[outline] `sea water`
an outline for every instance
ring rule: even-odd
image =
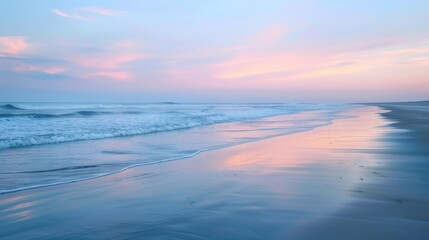
[[[286,134],[308,130],[331,123],[333,119],[342,117],[341,112],[351,106],[345,105],[295,104],[278,103],[274,104],[181,104],[168,102],[166,103],[102,103],[4,103],[0,105],[0,193],[4,193],[81,181],[116,173],[134,167],[188,158],[202,152]]]

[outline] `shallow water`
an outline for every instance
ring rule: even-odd
[[[329,123],[334,119],[342,117],[341,112],[353,106],[346,105],[286,104],[176,104],[169,103],[149,104],[21,104],[2,104],[0,111],[0,149],[0,156],[2,167],[0,171],[0,193],[4,193],[83,180],[119,172],[131,167],[181,159],[193,156],[203,151],[212,150],[274,136],[309,130]]]

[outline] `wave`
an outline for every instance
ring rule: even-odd
[[[81,116],[85,117],[101,115],[118,114],[131,114],[133,115],[138,114],[142,114],[142,112],[136,111],[125,111],[119,112],[99,111],[78,111],[74,112],[61,114],[55,114],[33,113],[0,113],[0,118],[13,118],[18,117],[39,118],[52,118],[73,117],[77,117]]]
[[[238,106],[243,106],[250,107],[254,106],[260,108],[285,106],[285,103],[274,103],[244,104],[224,103],[226,104],[211,104],[189,103],[165,102],[161,102],[157,103],[8,103],[0,106],[0,109],[13,110],[66,110],[89,109],[146,109],[154,107],[160,107],[167,108],[165,107],[196,106],[206,106],[213,105],[213,107]],[[287,103],[288,106],[293,106],[294,104]],[[296,104],[297,106],[301,106],[306,104]]]
[[[24,110],[24,109],[17,107],[12,104],[5,104],[0,106],[1,109],[12,110]]]
[[[164,132],[187,129],[195,127],[213,124],[218,123],[227,122],[225,121],[214,121],[206,120],[199,122],[189,122],[166,124],[149,127],[133,128],[123,129],[121,128],[113,129],[108,132],[90,132],[86,133],[64,134],[50,134],[33,136],[25,137],[20,137],[4,139],[0,139],[0,149],[33,146],[38,145],[53,144],[77,141],[86,140],[93,140],[117,137],[123,137],[141,135],[160,132]]]
[[[91,168],[95,168],[101,166],[99,165],[84,165],[82,166],[75,166],[59,168],[54,169],[38,170],[33,171],[15,172],[10,172],[0,173],[1,174],[20,174],[37,173],[55,172],[62,171],[75,170]]]
[[[159,103],[8,103],[0,106],[0,109],[11,110],[66,110],[89,109],[128,109],[126,108],[143,109],[150,108],[154,106],[163,106],[167,107],[170,105],[180,105],[179,103],[171,102],[163,102]]]
[[[337,106],[306,106],[286,104],[262,104],[256,105],[242,104],[220,104],[216,105],[180,104],[172,106],[149,105],[140,105],[141,108],[124,108],[125,104],[118,108],[108,107],[97,109],[76,109],[68,108],[67,110],[55,108],[47,109],[45,106],[50,104],[26,104],[44,110],[25,110],[21,111],[9,110],[0,112],[0,121],[2,128],[0,128],[0,149],[24,147],[49,144],[55,144],[68,142],[132,136],[163,132],[167,132],[221,123],[247,121],[262,118],[315,110],[327,110],[335,112],[342,108]],[[2,108],[21,108],[25,104],[5,104]],[[86,108],[94,104],[87,104]],[[59,103],[55,106],[64,106]],[[148,107],[143,110],[143,106]]]
[[[175,104],[179,104],[180,103],[172,102],[160,102],[160,104],[171,105]]]

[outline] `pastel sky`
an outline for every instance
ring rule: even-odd
[[[174,1],[170,0],[143,1],[131,0],[102,0],[94,1],[72,0],[15,0],[0,2],[0,101],[145,101],[214,102],[357,102],[418,100],[429,99],[429,0],[423,0],[334,0],[302,0],[298,1],[276,0],[219,0],[213,1],[191,0]]]

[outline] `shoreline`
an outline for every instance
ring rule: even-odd
[[[307,126],[304,128],[297,128],[286,126],[285,130],[279,131],[266,135],[261,132],[261,136],[213,146],[208,146],[200,149],[196,149],[192,152],[179,156],[170,156],[166,155],[165,158],[151,159],[148,161],[140,161],[128,164],[119,169],[114,170],[110,172],[103,172],[90,176],[72,179],[70,180],[47,183],[19,187],[17,188],[0,190],[0,195],[29,190],[80,182],[112,175],[117,174],[132,168],[156,164],[160,164],[172,161],[187,159],[195,156],[204,152],[213,151],[248,143],[265,140],[274,137],[293,134],[299,132],[310,131],[315,128],[331,124],[333,120],[350,117],[342,115],[345,110],[338,110],[339,112],[334,113],[333,115],[326,119],[324,123],[319,123],[312,126]],[[296,118],[305,120],[303,118],[310,118],[315,114],[333,114],[328,111],[324,110],[316,110],[312,111],[276,116],[267,117],[256,120],[259,122],[267,122],[276,121],[283,122],[292,121]],[[245,127],[250,128],[245,124],[253,121],[240,122],[222,123],[212,127],[222,131],[227,131],[231,128],[238,127],[238,128]],[[103,145],[103,142],[109,145],[115,144],[115,141],[120,141],[125,142],[130,141],[134,138],[148,137],[155,136],[141,135],[118,138],[110,138],[98,140],[102,142],[97,145]],[[66,144],[78,150],[85,146],[85,142],[71,142]],[[191,133],[190,137],[192,137],[192,132],[202,132],[210,126],[187,129]],[[78,169],[83,166],[72,166],[59,168],[60,170],[65,169]],[[43,147],[44,151],[49,151],[50,145],[39,146],[33,146],[36,147]],[[34,172],[52,172],[52,170],[41,169],[43,170]],[[60,148],[64,145],[54,145],[55,148]],[[7,158],[8,154],[0,156]],[[267,129],[269,129],[270,125],[266,124]],[[253,129],[254,131],[258,131],[258,129]],[[168,134],[168,132],[164,132],[163,134]],[[14,151],[17,149],[9,149]],[[89,151],[94,151],[94,148]],[[352,110],[354,107],[350,107]],[[180,134],[180,131],[176,132]],[[68,148],[66,146],[62,148]]]
[[[383,209],[382,213],[375,211],[381,207],[413,206],[409,200],[390,198],[386,202],[380,194],[388,194],[385,183],[410,184],[405,181],[386,177],[393,173],[386,159],[380,160],[380,156],[387,157],[397,136],[405,133],[397,130],[378,114],[387,114],[378,107],[364,107],[350,111],[358,114],[356,118],[337,119],[331,124],[303,132],[280,136],[199,154],[182,161],[174,161],[137,168],[101,178],[58,186],[0,195],[0,237],[7,239],[25,239],[37,237],[45,239],[72,238],[88,239],[95,238],[137,239],[141,238],[158,239],[168,238],[183,239],[284,239],[290,237],[294,239],[313,239],[321,234],[330,239],[353,239],[350,234],[360,231],[356,238],[376,239],[383,236],[384,231],[399,227],[383,218],[392,209]],[[416,226],[412,222],[409,229],[418,230],[423,237],[428,233],[419,227],[426,227],[427,222]],[[394,232],[393,239],[406,236]]]

